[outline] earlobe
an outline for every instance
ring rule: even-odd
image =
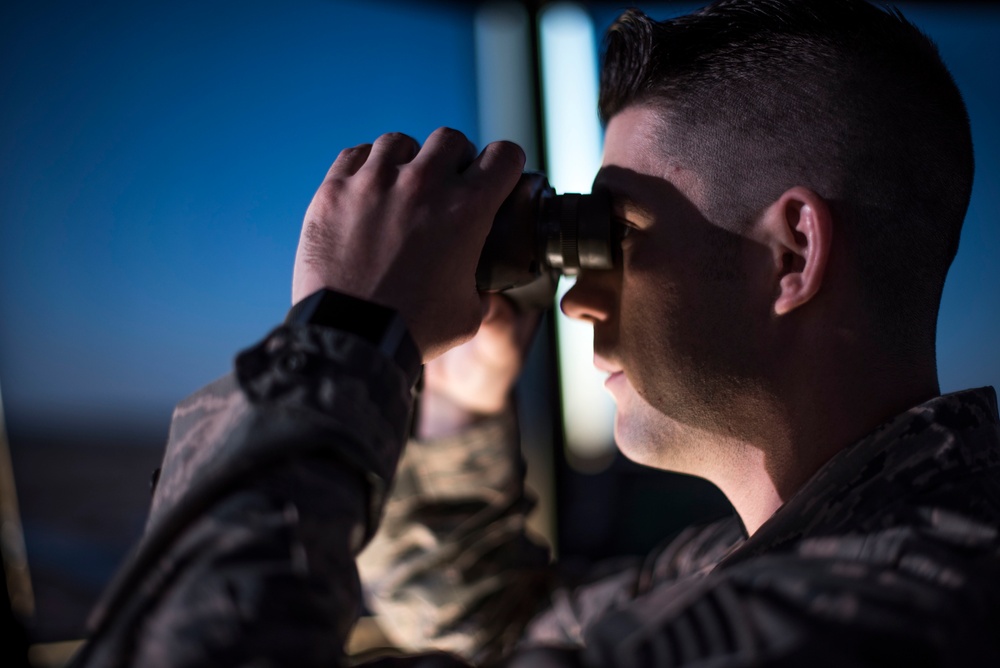
[[[807,303],[817,295],[824,280],[831,247],[833,227],[831,214],[828,205],[818,194],[804,187],[797,186],[785,192],[765,213],[765,230],[775,264],[775,276],[778,284],[773,308],[776,315],[784,315]]]

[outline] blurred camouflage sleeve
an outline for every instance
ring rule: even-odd
[[[366,342],[350,334],[320,327],[284,326],[236,358],[235,372],[180,403],[176,411],[146,533],[137,549],[105,595],[91,619],[92,635],[75,665],[97,666],[342,665],[344,641],[360,610],[360,587],[353,559],[373,533],[403,445],[411,399],[404,373]]]
[[[526,494],[515,416],[509,413],[486,421],[455,437],[430,441],[410,441],[402,459],[379,532],[358,560],[369,606],[375,612],[384,631],[398,645],[409,650],[437,649],[453,652],[477,663],[489,663],[510,651],[521,637],[525,625],[545,599],[553,580],[548,549],[526,531],[526,518],[535,504]]]
[[[544,667],[557,655],[561,661],[575,655],[562,650],[583,648],[585,630],[609,612],[629,603],[651,583],[661,584],[705,572],[743,538],[742,527],[735,519],[687,530],[645,559],[628,557],[572,567],[550,562],[548,549],[529,534],[524,523],[534,504],[524,488],[524,468],[519,447],[517,422],[512,412],[486,421],[454,437],[429,441],[411,440],[403,455],[380,529],[358,560],[367,602],[389,639],[407,651],[443,650],[457,654],[478,665],[490,665],[511,655],[526,651]],[[550,656],[553,647],[562,648]]]

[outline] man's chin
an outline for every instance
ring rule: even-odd
[[[657,466],[658,455],[664,446],[662,436],[649,422],[649,417],[637,413],[629,403],[618,400],[614,426],[614,439],[619,450],[631,461],[648,466]],[[650,411],[656,410],[646,405]]]
[[[626,391],[616,397],[614,436],[617,447],[631,461],[655,468],[697,475],[701,474],[691,470],[686,451],[692,444],[689,430],[648,403],[629,386]]]

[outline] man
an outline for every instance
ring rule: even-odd
[[[962,100],[931,44],[903,19],[857,0],[728,0],[664,25],[627,12],[610,31],[600,103],[608,123],[604,164],[594,184],[612,195],[616,220],[625,228],[618,269],[582,275],[561,307],[595,326],[595,360],[617,402],[616,441],[635,461],[707,477],[727,493],[740,519],[687,532],[643,564],[574,584],[565,579],[522,530],[526,509],[505,401],[529,323],[514,317],[498,298],[482,299],[474,290],[475,262],[495,212],[518,178],[524,157],[512,144],[490,144],[479,156],[458,132],[440,129],[422,145],[398,133],[340,153],[307,211],[293,279],[293,308],[286,325],[237,358],[235,372],[178,406],[146,537],[95,618],[95,635],[79,661],[86,665],[337,665],[361,596],[352,558],[375,536],[387,484],[395,477],[418,360],[428,361],[423,435],[469,430],[442,441],[410,444],[366,569],[373,604],[399,639],[413,647],[448,649],[485,664],[499,659],[515,666],[996,665],[1000,647],[992,632],[1000,616],[1000,442],[995,395],[986,389],[939,397],[934,360],[935,319],[944,277],[956,248],[972,177],[971,141]],[[414,665],[447,665],[441,655],[412,660]]]

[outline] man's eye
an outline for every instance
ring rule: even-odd
[[[614,222],[616,236],[618,241],[621,242],[626,238],[634,231],[634,227],[627,222],[621,219],[615,219]]]

